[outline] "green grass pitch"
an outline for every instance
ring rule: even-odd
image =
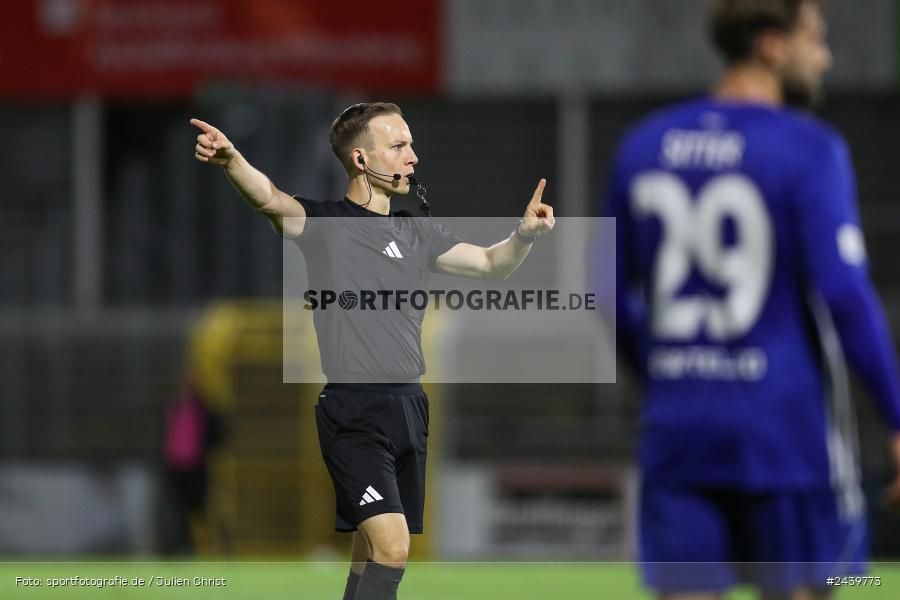
[[[343,563],[283,562],[111,562],[6,562],[0,565],[0,598],[11,600],[57,598],[80,600],[196,599],[273,600],[336,600],[341,597],[347,566]],[[597,600],[605,599],[626,600],[652,598],[641,587],[634,566],[622,563],[415,563],[409,566],[398,598],[409,600]],[[834,598],[881,600],[900,598],[900,564],[883,564],[874,565],[869,575],[881,576],[881,587],[840,588]],[[98,587],[71,583],[50,588],[51,580],[72,578],[128,580],[128,585]],[[739,590],[728,596],[729,600],[744,600],[754,597],[746,591]],[[39,579],[43,585],[27,585],[27,578]],[[225,585],[214,585],[224,579]]]

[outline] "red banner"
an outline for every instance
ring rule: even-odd
[[[208,81],[231,80],[289,83],[374,91],[435,90],[440,84],[442,65],[441,0],[393,0],[389,3],[354,0],[20,0],[5,3],[0,29],[0,97],[62,97],[92,92],[103,96],[159,98],[189,94],[198,86]]]

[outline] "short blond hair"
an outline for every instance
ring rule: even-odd
[[[387,102],[364,102],[347,107],[331,124],[329,139],[333,151],[349,173],[353,171],[353,166],[350,154],[353,147],[361,146],[371,150],[373,143],[368,126],[370,121],[376,117],[387,114],[396,114],[402,117],[402,111],[396,104]]]

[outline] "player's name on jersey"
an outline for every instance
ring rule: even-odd
[[[656,379],[696,379],[726,381],[758,381],[766,375],[768,359],[765,351],[757,347],[750,347],[728,350],[715,346],[688,346],[684,347],[658,347],[649,352],[648,363],[649,376]]]
[[[660,155],[660,161],[664,167],[672,169],[703,169],[718,170],[735,168],[742,164],[745,141],[740,132],[729,130],[700,130],[670,129],[662,136]]]

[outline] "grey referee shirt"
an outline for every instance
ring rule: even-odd
[[[428,281],[437,258],[461,241],[444,227],[425,217],[414,217],[403,211],[382,216],[347,200],[318,202],[294,196],[303,206],[307,216],[304,232],[295,241],[305,257],[309,279],[306,305],[312,309],[323,371],[330,382],[380,382],[403,383],[415,381],[426,371],[421,345],[421,335],[424,310],[416,307],[408,300],[397,304],[395,292],[428,291]]]

